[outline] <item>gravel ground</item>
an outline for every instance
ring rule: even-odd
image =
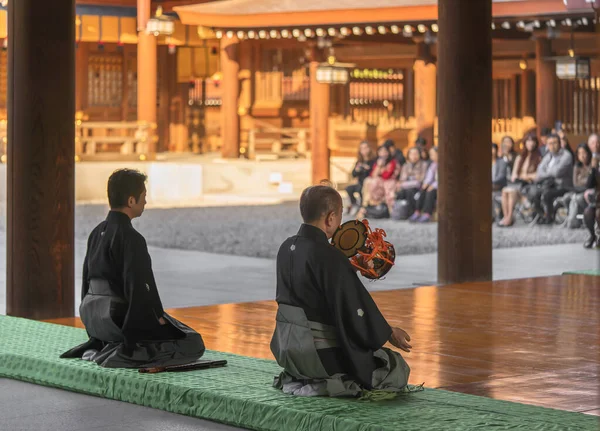
[[[142,217],[134,221],[134,225],[145,237],[149,245],[163,247],[201,251],[224,254],[270,258],[274,258],[281,243],[288,237],[296,233],[301,221],[296,202],[271,206],[216,207],[163,209],[147,209]],[[556,227],[537,226],[532,228],[517,224],[510,228],[493,228],[493,247],[498,248],[573,243],[582,243],[587,236],[585,229],[573,230]],[[434,252],[437,248],[437,223],[432,223],[423,225],[389,220],[379,220],[372,224],[386,230],[389,242],[393,243],[399,255],[410,255]],[[90,232],[106,215],[108,208],[103,205],[78,205],[76,209],[76,238],[85,240]],[[5,230],[5,219],[0,217],[0,230]]]

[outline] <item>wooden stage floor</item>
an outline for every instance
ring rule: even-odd
[[[570,275],[564,276],[466,284],[375,292],[373,297],[390,323],[406,330],[411,336],[413,349],[410,354],[402,353],[411,367],[410,383],[417,384],[424,382],[427,387],[444,389],[510,401],[600,415],[600,277]],[[276,305],[273,301],[171,309],[168,313],[201,332],[208,349],[273,360],[268,346],[274,327]],[[59,319],[52,322],[82,327],[79,319]]]

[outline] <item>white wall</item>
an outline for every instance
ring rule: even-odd
[[[186,201],[201,200],[204,194],[226,194],[244,196],[256,195],[278,197],[286,195],[297,195],[311,183],[311,162],[305,159],[257,162],[244,160],[205,160],[198,159],[184,162],[166,161],[142,162],[84,162],[76,164],[76,201],[106,203],[107,199],[107,179],[114,170],[127,167],[139,170],[149,175],[147,186],[149,204],[159,205],[180,204]],[[332,180],[337,183],[347,183],[355,160],[351,158],[333,158],[331,164]],[[6,201],[6,164],[0,164],[0,204]],[[280,176],[282,181],[289,184],[291,189],[282,194],[279,184],[270,182],[273,175]]]

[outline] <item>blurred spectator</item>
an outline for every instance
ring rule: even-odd
[[[499,157],[498,153],[499,149],[497,144],[492,143],[492,191],[499,191],[507,185],[507,165],[505,160],[501,157]]]
[[[588,141],[587,143],[590,150],[592,154],[592,160],[591,164],[592,168],[596,168],[599,166],[600,158],[600,138],[598,134],[594,133],[588,137]]]
[[[524,138],[525,145],[520,155],[516,158],[510,181],[505,188],[502,189],[502,208],[503,218],[498,224],[501,226],[510,226],[514,223],[513,212],[517,202],[527,190],[527,187],[535,180],[537,169],[541,161],[541,156],[538,150],[539,144],[536,135],[529,135]]]
[[[592,171],[591,165],[592,153],[586,143],[581,143],[577,149],[577,156],[573,173],[573,190],[565,196],[563,204],[568,210],[567,223],[567,227],[572,228],[579,228],[581,224],[576,215],[581,214],[587,205],[584,198],[584,194],[587,188],[587,184]]]
[[[554,222],[554,208],[553,203],[555,199],[565,194],[573,185],[573,163],[571,154],[566,150],[561,147],[559,135],[550,135],[547,139],[547,146],[548,150],[537,169],[537,173],[534,185],[528,189],[528,197],[534,207],[536,213],[540,216],[538,220],[540,224],[549,224]]]
[[[431,162],[428,168],[420,191],[415,196],[416,204],[415,211],[409,219],[410,221],[424,223],[430,221],[435,210],[437,201],[438,179],[438,151],[437,147],[432,147],[429,152]]]
[[[396,200],[406,200],[409,205],[409,215],[413,214],[415,207],[415,195],[421,188],[427,170],[427,166],[426,162],[422,161],[420,155],[420,151],[418,147],[411,147],[408,152],[408,161],[403,167],[397,187],[398,192],[396,196]]]
[[[600,221],[600,208],[598,208],[598,198],[600,186],[600,172],[599,168],[594,168],[589,178],[589,181],[587,185],[590,193],[586,193],[586,199],[588,203],[588,207],[584,211],[584,224],[590,234],[588,238],[584,243],[584,248],[592,248],[596,243],[596,248],[600,249],[600,241],[598,241]]]
[[[401,149],[396,148],[394,141],[390,139],[389,139],[384,142],[383,146],[387,147],[389,152],[396,161],[398,167],[400,167],[404,165],[406,161],[406,160],[403,153]]]
[[[378,148],[377,154],[378,156],[369,177],[365,179],[363,189],[363,208],[367,209],[367,215],[370,209],[373,218],[374,211],[382,210],[381,213],[384,214],[382,204],[388,207],[387,216],[389,218],[389,212],[393,206],[396,181],[394,178],[397,163],[386,146],[383,145]],[[374,210],[373,207],[378,207],[378,210]]]
[[[346,191],[350,199],[350,205],[347,210],[348,214],[352,212],[358,207],[357,194],[362,203],[362,190],[364,181],[369,175],[372,170],[376,160],[375,155],[368,142],[364,141],[360,143],[357,157],[357,161],[352,172],[352,177],[356,179],[357,182],[346,187]]]
[[[572,158],[573,164],[574,162],[575,164],[576,160],[575,154],[563,130],[561,130],[556,134],[559,136],[560,140],[560,144],[561,148],[569,152]]]
[[[510,178],[515,161],[518,155],[515,149],[515,143],[512,137],[508,136],[504,136],[502,139],[500,149],[500,154],[503,159],[507,165],[507,178]]]
[[[552,134],[552,130],[546,127],[541,129],[540,138],[541,144],[539,150],[543,158],[547,152],[547,141],[548,137]]]

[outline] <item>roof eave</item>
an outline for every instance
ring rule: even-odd
[[[184,25],[198,25],[215,28],[234,28],[238,29],[251,28],[305,26],[315,26],[361,24],[374,24],[386,22],[397,22],[436,21],[438,17],[438,9],[436,5],[395,7],[389,8],[372,8],[344,10],[304,11],[245,14],[231,14],[205,13],[197,9],[203,9],[197,6],[182,6],[174,8]],[[493,18],[514,17],[523,17],[556,14],[577,13],[572,10],[567,10],[562,0],[533,0],[526,2],[502,2],[493,4]],[[585,9],[582,13],[589,12]]]

